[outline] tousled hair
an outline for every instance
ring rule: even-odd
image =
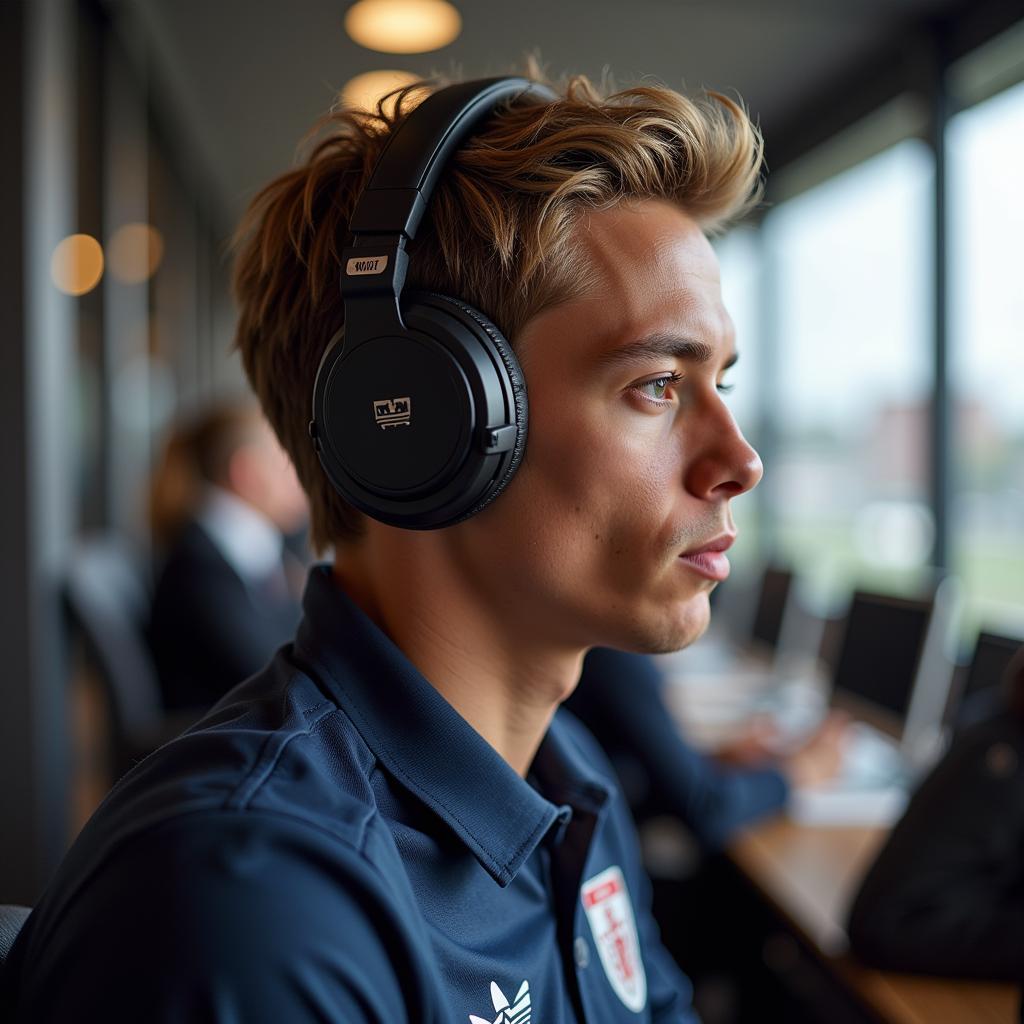
[[[410,251],[407,290],[431,290],[458,297],[478,308],[498,326],[512,345],[529,318],[589,288],[592,271],[573,232],[582,214],[631,200],[662,199],[678,205],[710,234],[747,212],[760,199],[762,151],[761,135],[737,101],[713,91],[693,99],[659,85],[645,84],[608,94],[580,74],[561,84],[554,102],[525,96],[497,110],[449,162]],[[307,432],[316,370],[328,342],[344,323],[339,281],[339,256],[352,237],[348,227],[355,202],[396,124],[426,95],[447,83],[436,80],[402,88],[382,99],[374,113],[335,108],[315,126],[305,160],[266,186],[254,199],[235,236],[234,290],[240,311],[235,342],[248,377],[310,500],[312,545],[316,551],[359,537],[364,518],[333,489],[319,464]],[[528,76],[551,85],[532,63]]]

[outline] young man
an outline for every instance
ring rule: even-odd
[[[501,495],[478,514],[438,530],[401,530],[355,511],[329,484],[306,429],[318,366],[346,314],[336,283],[355,203],[393,130],[390,117],[336,112],[307,163],[274,182],[257,198],[243,231],[235,285],[242,309],[237,339],[249,377],[310,498],[313,543],[335,546],[334,563],[311,572],[297,638],[262,672],[228,694],[199,726],[162,749],[124,778],[80,838],[13,950],[16,1020],[479,1022],[662,1021],[692,1021],[688,985],[659,943],[628,814],[593,739],[557,706],[573,690],[585,650],[598,644],[643,651],[670,651],[693,641],[708,626],[708,594],[729,568],[723,552],[735,536],[729,502],[758,483],[762,467],[720,397],[735,351],[731,321],[721,302],[717,263],[704,232],[746,209],[757,191],[760,137],[738,106],[722,96],[692,102],[669,90],[647,86],[605,99],[583,78],[554,98],[527,93],[500,106],[447,163],[410,252],[407,289],[442,291],[484,311],[512,343],[528,387],[530,425],[524,460]],[[409,404],[374,396],[374,414],[401,415]]]

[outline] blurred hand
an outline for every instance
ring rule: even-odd
[[[717,748],[715,752],[716,759],[729,766],[746,768],[762,766],[767,763],[774,764],[778,763],[778,746],[780,738],[780,732],[773,718],[768,715],[756,715],[749,720],[738,734]]]
[[[823,784],[834,778],[840,766],[844,747],[848,737],[849,715],[844,712],[832,710],[822,724],[801,747],[783,759],[780,766],[792,786],[801,787],[811,787]]]

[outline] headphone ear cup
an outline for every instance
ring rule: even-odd
[[[349,503],[379,521],[407,529],[432,529],[453,525],[481,511],[506,487],[521,462],[526,444],[528,406],[524,379],[516,357],[496,326],[472,306],[440,294],[410,294],[401,326],[349,348],[339,339],[324,354],[315,384],[311,436],[328,479]]]
[[[496,499],[511,480],[521,463],[525,450],[528,431],[528,403],[525,377],[513,349],[498,327],[476,308],[459,299],[433,292],[417,293],[410,297],[413,302],[422,302],[447,311],[471,329],[485,349],[496,354],[504,373],[503,377],[511,397],[510,412],[517,430],[510,460],[491,490],[472,506],[461,518],[470,518]]]

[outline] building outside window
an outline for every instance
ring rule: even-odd
[[[965,582],[965,639],[982,627],[1024,637],[1024,254],[1024,197],[1021,168],[1024,163],[1024,86],[1023,82],[953,117],[947,133],[950,217],[950,369],[953,400],[954,498],[952,513],[952,551],[954,566]]]
[[[757,449],[759,445],[763,407],[766,400],[760,368],[760,287],[761,269],[759,239],[756,229],[748,226],[739,226],[714,242],[720,265],[723,302],[733,321],[739,361],[724,376],[723,383],[733,389],[723,397],[748,441]],[[736,545],[730,552],[730,560],[737,573],[754,572],[762,554],[760,499],[757,490],[730,503],[739,534]]]
[[[934,523],[929,504],[929,405],[932,383],[931,308],[933,158],[925,143],[911,137],[779,205],[765,217],[765,250],[772,290],[772,356],[776,363],[770,409],[776,441],[766,473],[777,557],[789,562],[805,579],[814,602],[828,609],[840,608],[853,588],[863,586],[897,593],[913,591],[921,583],[932,550]]]

